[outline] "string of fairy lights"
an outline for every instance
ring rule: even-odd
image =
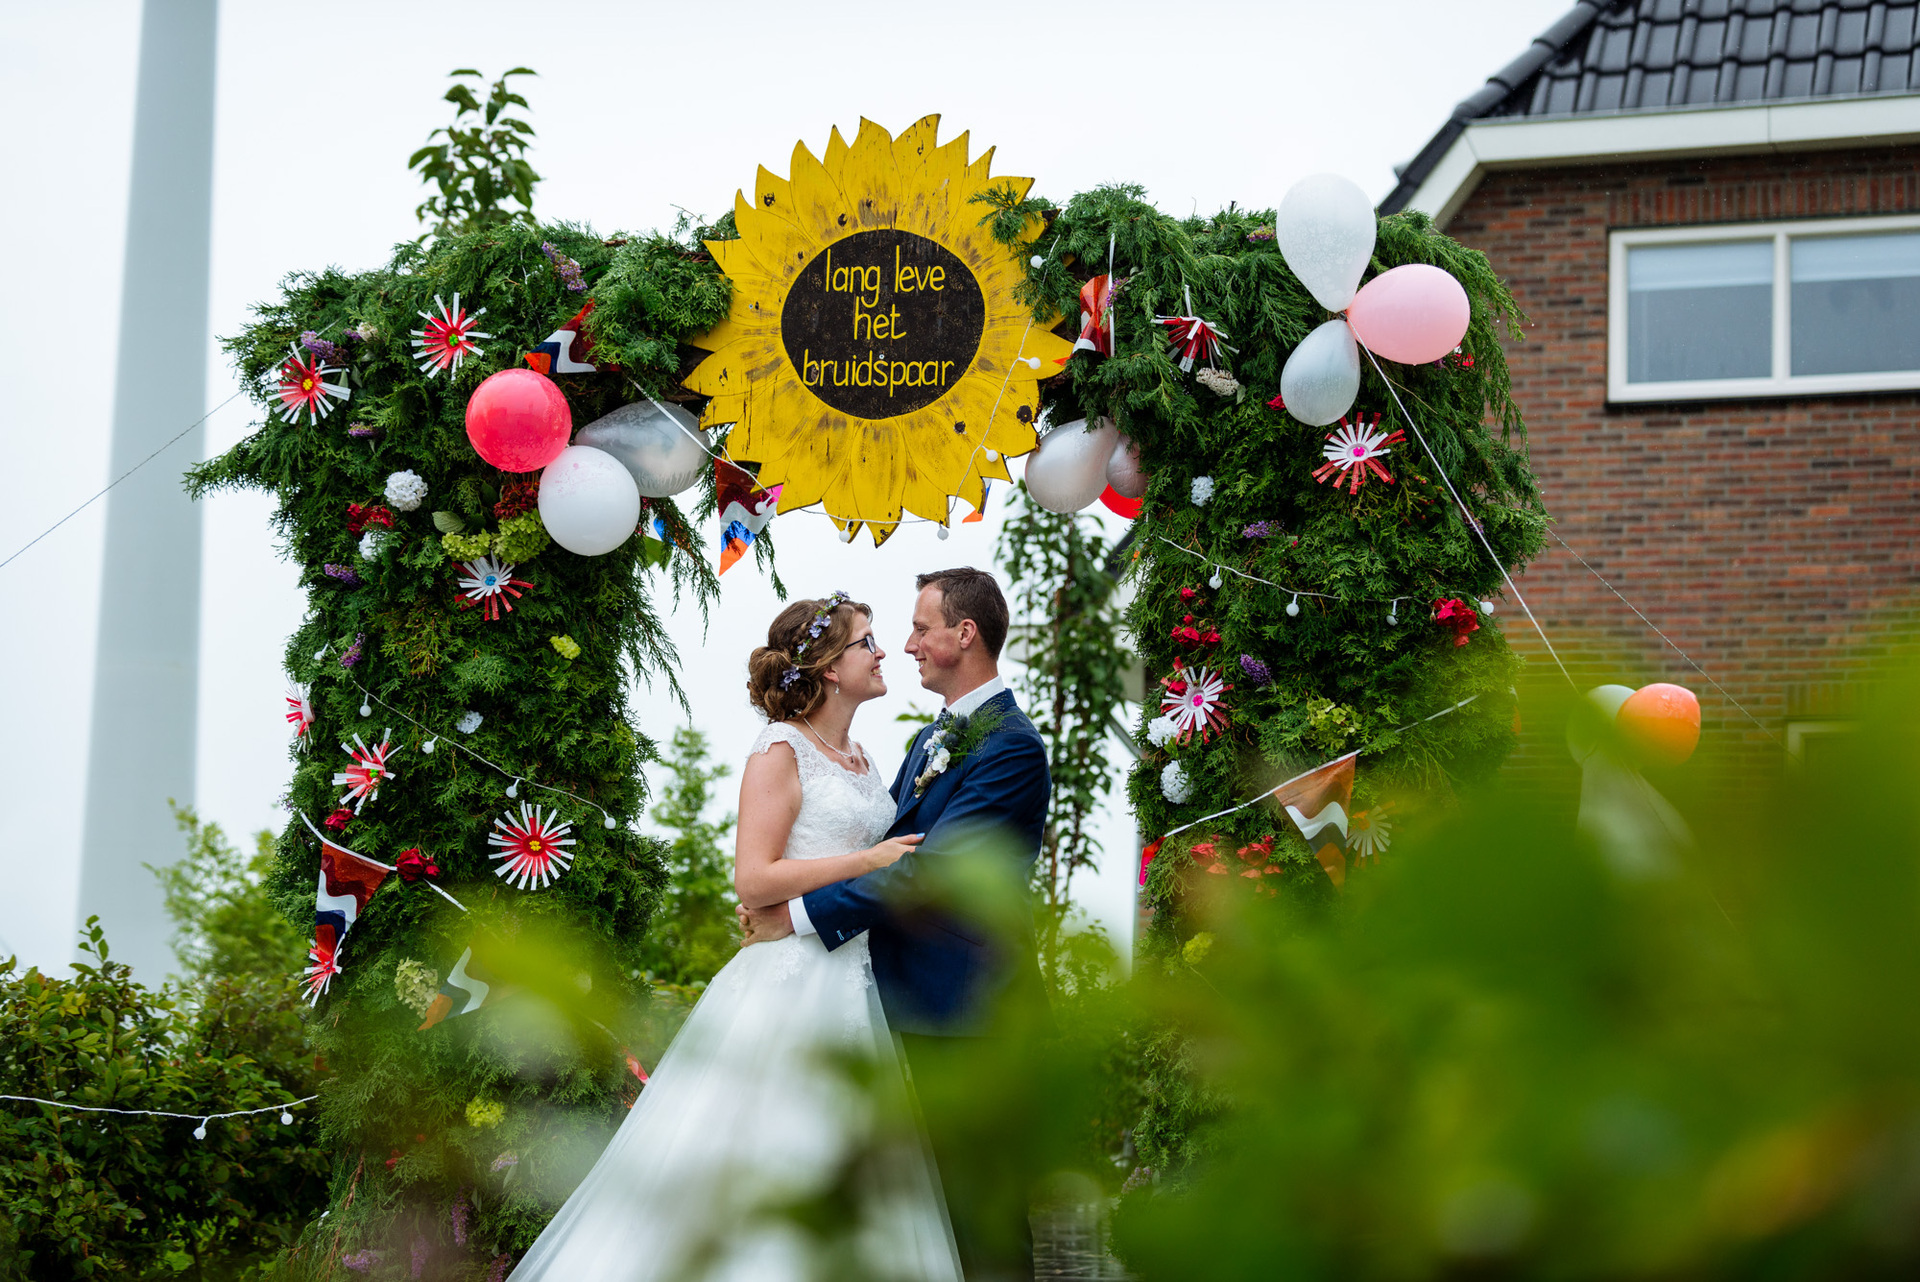
[[[281,1125],[290,1125],[295,1121],[291,1110],[319,1099],[318,1093],[279,1104],[244,1110],[217,1111],[204,1114],[159,1110],[133,1109],[80,1105],[67,1101],[46,1099],[34,1096],[5,1094],[0,1096],[0,1101],[26,1102],[71,1111],[98,1114],[171,1118],[198,1121],[192,1136],[197,1140],[207,1139],[207,1122],[237,1117],[246,1117],[278,1111]]]

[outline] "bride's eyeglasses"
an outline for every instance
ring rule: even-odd
[[[879,648],[872,634],[868,633],[852,643],[849,648],[856,646],[862,646],[871,654],[877,656]]]

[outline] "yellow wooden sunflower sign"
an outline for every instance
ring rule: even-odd
[[[758,464],[760,486],[781,485],[779,512],[821,504],[848,538],[866,525],[878,546],[897,528],[904,512],[946,523],[952,496],[979,508],[986,478],[1010,479],[1003,460],[1034,449],[1038,379],[1058,373],[1071,348],[1013,296],[1024,275],[1020,253],[995,241],[981,222],[991,211],[971,198],[995,186],[1025,197],[1031,178],[989,178],[991,149],[970,165],[967,134],[939,146],[936,116],[927,116],[896,136],[864,119],[851,147],[835,129],[822,160],[797,143],[786,181],[760,167],[753,199],[736,194],[737,240],[706,242],[733,287],[729,318],[694,343],[711,352],[685,383],[711,399],[702,421],[709,426],[735,423],[727,447],[734,458]],[[1034,218],[1025,240],[1043,230]]]

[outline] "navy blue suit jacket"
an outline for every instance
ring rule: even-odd
[[[892,787],[897,814],[887,836],[924,832],[923,843],[891,866],[805,894],[805,912],[830,951],[867,931],[876,981],[888,1021],[897,1031],[941,1035],[976,1035],[987,1031],[996,1003],[1011,984],[1038,981],[1030,909],[1022,915],[1019,930],[987,929],[931,897],[943,871],[937,861],[965,856],[978,848],[1015,861],[1022,903],[1040,847],[1051,787],[1045,744],[1012,695],[1005,690],[984,703],[978,713],[995,708],[1003,717],[982,743],[934,779],[919,798],[912,784],[924,767],[930,724],[917,735]]]

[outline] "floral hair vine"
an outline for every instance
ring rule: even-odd
[[[793,652],[793,661],[783,675],[780,684],[783,691],[801,678],[801,671],[798,665],[812,643],[818,640],[829,624],[833,612],[842,605],[850,603],[851,597],[843,591],[835,591],[826,598],[813,616],[804,635],[795,646]]]

